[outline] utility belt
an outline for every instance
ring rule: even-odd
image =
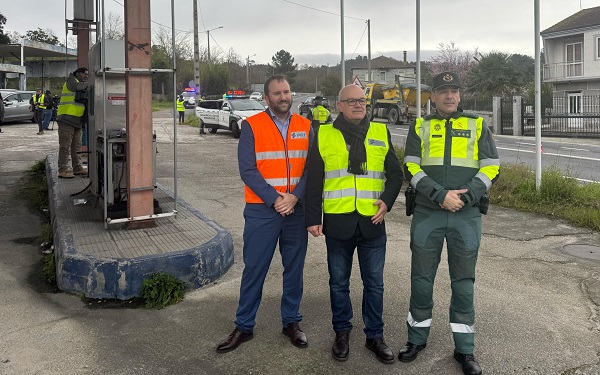
[[[406,205],[406,215],[411,216],[414,212],[416,205],[416,201],[417,191],[413,186],[409,184],[409,185],[405,191]],[[489,196],[487,192],[480,198],[478,202],[473,205],[473,207],[478,207],[481,214],[486,215],[488,211],[489,205]]]

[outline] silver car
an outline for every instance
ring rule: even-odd
[[[29,102],[30,98],[35,94],[35,91],[2,90],[0,90],[0,94],[2,95],[4,108],[4,115],[1,122],[20,121],[25,121],[29,120],[35,123],[33,112],[31,110]]]

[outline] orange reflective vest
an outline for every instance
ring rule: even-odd
[[[250,117],[246,119],[254,134],[256,163],[257,169],[268,184],[272,186],[278,191],[292,193],[303,174],[308,153],[309,143],[310,122],[304,117],[292,114],[287,134],[287,141],[285,142],[279,130],[266,111]],[[245,185],[245,203],[264,203],[261,198],[252,191],[249,187]]]

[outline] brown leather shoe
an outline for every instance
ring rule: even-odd
[[[292,322],[282,329],[282,333],[290,338],[291,343],[295,346],[299,348],[307,348],[308,344],[306,336],[299,326],[298,322]]]
[[[235,328],[233,332],[223,341],[218,345],[217,350],[216,348],[217,353],[226,353],[235,349],[244,342],[251,340],[253,337],[253,333],[251,332],[242,331],[237,328]]]

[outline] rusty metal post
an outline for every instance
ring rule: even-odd
[[[125,65],[127,70],[137,70],[126,72],[126,90],[127,168],[128,176],[127,191],[128,217],[154,215],[154,191],[153,134],[151,102],[152,98],[151,53],[151,33],[150,0],[130,0],[125,2]],[[133,221],[127,226],[131,229],[155,226],[154,220]]]
[[[82,21],[76,21],[77,45],[77,63],[78,67],[89,67],[89,57],[88,57],[90,46],[90,24],[86,22]]]

